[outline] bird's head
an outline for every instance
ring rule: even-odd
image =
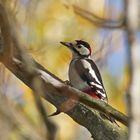
[[[74,58],[75,58],[82,57],[80,58],[85,57],[89,57],[91,54],[91,50],[90,45],[86,42],[82,40],[76,40],[73,42],[60,42],[60,43],[69,48],[72,52]]]

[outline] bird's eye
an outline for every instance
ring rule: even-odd
[[[80,48],[83,46],[79,45],[76,47]]]

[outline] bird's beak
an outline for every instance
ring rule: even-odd
[[[73,44],[70,42],[60,42],[61,44],[68,47],[68,48],[72,48]]]

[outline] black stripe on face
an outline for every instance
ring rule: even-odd
[[[73,47],[72,46],[72,50],[80,56],[81,54]]]

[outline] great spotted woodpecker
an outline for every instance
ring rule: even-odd
[[[72,53],[72,59],[69,66],[69,81],[71,86],[82,91],[83,92],[93,97],[94,98],[99,99],[105,102],[108,102],[107,94],[106,93],[101,76],[101,75],[96,65],[92,59],[90,58],[91,56],[91,49],[90,45],[86,42],[82,40],[76,40],[73,42],[59,42],[70,49]],[[101,116],[102,116],[108,119],[112,122],[116,123],[118,125],[115,121],[114,118],[112,118],[101,113],[100,112]],[[53,116],[59,114],[60,112],[58,109],[56,112],[49,116]]]
[[[94,98],[99,99],[105,102],[108,102],[107,94],[106,93],[101,76],[101,75],[96,65],[92,59],[90,58],[91,56],[91,49],[90,45],[86,42],[82,40],[76,40],[73,42],[59,42],[70,49],[72,53],[72,59],[70,63],[69,70],[69,77],[70,85],[71,85],[75,88],[80,90],[86,93]],[[117,124],[119,126],[112,117],[108,116],[107,116],[104,114],[100,113],[101,115],[102,116],[108,119],[112,122]]]
[[[91,55],[91,49],[90,45],[86,42],[81,40],[77,40],[73,42],[62,42],[60,43],[68,47],[72,52],[72,59],[70,63],[69,70],[69,77],[70,83],[73,87],[78,89],[86,93],[94,98],[97,98],[107,102],[107,97],[106,93],[101,76],[99,71],[96,65],[90,57]]]

